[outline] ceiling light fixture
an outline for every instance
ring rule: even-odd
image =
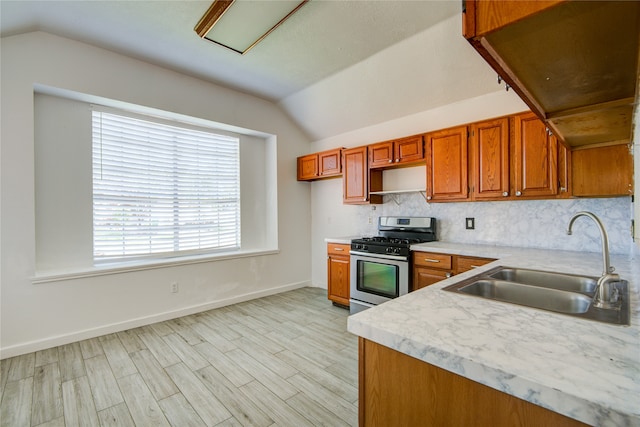
[[[305,4],[310,0],[294,1],[269,1],[215,0],[193,30],[201,37],[243,55],[253,48]]]

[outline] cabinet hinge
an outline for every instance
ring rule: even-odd
[[[635,234],[635,222],[632,218],[631,223],[631,235],[633,241]]]

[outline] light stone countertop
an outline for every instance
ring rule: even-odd
[[[602,254],[434,242],[411,246],[413,250],[492,258],[498,260],[479,268],[453,277],[349,317],[348,330],[352,333],[491,387],[592,425],[603,426],[640,426],[640,259],[629,256],[611,256],[611,263],[622,278],[629,281],[631,326],[611,325],[521,306],[443,291],[445,287],[500,265],[596,276],[602,274]]]
[[[347,236],[345,237],[337,237],[325,238],[325,242],[328,243],[349,244],[351,243],[351,240],[356,239],[361,237],[363,236]]]

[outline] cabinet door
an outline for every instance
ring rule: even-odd
[[[340,175],[342,171],[341,168],[341,149],[337,149],[318,153],[319,169],[319,175],[324,177]]]
[[[633,194],[633,159],[629,147],[625,144],[612,146],[574,150],[572,154],[572,181],[573,195],[578,197],[597,196],[628,196]]]
[[[368,170],[367,155],[367,146],[350,149],[343,150],[343,203],[348,204],[357,204],[382,203],[382,195],[376,195],[370,196],[369,191],[382,191],[382,170],[372,171]]]
[[[394,163],[394,145],[392,141],[378,143],[368,146],[368,153],[369,167],[371,168],[388,167]]]
[[[318,175],[318,158],[317,154],[312,154],[306,156],[298,157],[297,162],[297,180],[309,180],[316,179]]]
[[[465,272],[494,261],[494,259],[483,258],[475,257],[461,256],[457,256],[455,260],[456,267],[455,270],[455,274],[459,274]]]
[[[500,199],[509,196],[509,119],[505,117],[498,119],[472,124],[470,145],[471,149],[471,173],[473,182],[472,187],[473,198],[477,200],[492,199]]]
[[[464,200],[468,199],[468,171],[467,144],[467,127],[463,126],[427,134],[426,139],[427,201]]]
[[[438,282],[452,276],[452,272],[445,270],[430,269],[422,267],[414,267],[413,272],[413,279],[412,290],[420,289]]]
[[[349,277],[350,273],[350,260],[348,256],[330,255],[328,257],[328,299],[334,302],[345,306],[349,305],[350,290],[349,287],[350,281]]]
[[[519,197],[525,197],[542,198],[557,195],[557,139],[550,136],[546,127],[532,112],[514,116],[514,124],[513,128],[514,134],[513,142],[514,150],[514,196]]]
[[[424,160],[424,149],[423,136],[419,135],[401,139],[394,142],[394,150],[395,163],[400,164],[418,162]]]
[[[558,198],[569,198],[571,195],[570,183],[571,169],[571,151],[562,143],[558,141],[557,143],[558,149]]]

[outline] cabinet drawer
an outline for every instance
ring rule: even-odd
[[[421,266],[430,268],[441,269],[451,269],[452,265],[452,256],[443,254],[422,252],[413,252],[413,260],[414,266]]]
[[[456,275],[473,269],[491,262],[495,260],[493,259],[473,257],[458,256],[456,259],[456,270],[455,268]]]
[[[327,250],[328,254],[333,255],[340,255],[349,256],[350,246],[350,244],[346,244],[328,243],[327,247],[328,249]]]

